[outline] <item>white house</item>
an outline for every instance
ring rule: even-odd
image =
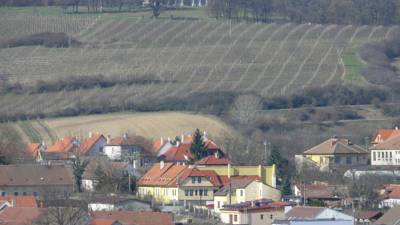
[[[91,211],[113,211],[122,210],[143,211],[152,211],[151,206],[151,204],[140,200],[135,199],[123,198],[112,196],[110,197],[106,197],[93,199],[89,201],[88,205],[88,209]]]
[[[216,213],[220,213],[220,210],[225,206],[223,205],[235,204],[249,201],[253,201],[263,199],[271,199],[275,201],[280,200],[281,196],[280,191],[277,189],[262,183],[262,182],[257,179],[247,177],[236,179],[232,176],[231,182],[223,187],[214,194],[214,210]]]
[[[288,203],[280,202],[264,201],[250,201],[238,204],[230,205],[220,210],[220,218],[222,223],[229,224],[237,224],[256,225],[271,224],[275,218],[282,218],[284,215],[284,207],[288,205]]]
[[[392,184],[388,184],[390,185],[385,185],[385,187],[384,188],[380,190],[379,195],[380,202],[379,204],[379,208],[392,208],[396,205],[400,205],[400,185]]]
[[[400,165],[400,137],[398,134],[397,136],[393,136],[384,141],[377,144],[371,148],[371,165],[380,166],[396,166]]]

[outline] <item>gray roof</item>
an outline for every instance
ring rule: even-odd
[[[400,206],[398,205],[396,205],[388,211],[380,218],[376,221],[375,221],[374,225],[396,225],[400,224]]]

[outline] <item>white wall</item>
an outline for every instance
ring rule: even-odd
[[[107,155],[109,159],[114,160],[120,160],[121,158],[121,146],[107,146],[107,145],[103,147],[103,151],[105,155]]]
[[[256,225],[260,225],[271,224],[274,219],[279,218],[283,218],[284,214],[283,211],[269,211],[259,212],[243,213],[236,211],[221,211],[220,218],[223,223],[225,223],[229,224],[230,222],[230,215],[232,215],[232,224],[243,224]],[[235,222],[235,215],[237,216],[237,220]],[[271,218],[271,214],[272,216],[272,221]]]
[[[400,150],[371,150],[371,165],[400,165]]]
[[[337,211],[327,208],[326,208],[315,218],[318,219],[331,219],[333,218],[341,220],[353,220],[353,217]]]
[[[91,211],[112,211],[116,210],[116,208],[113,204],[99,203],[91,203],[89,204],[88,205],[88,209]]]
[[[83,190],[88,191],[94,191],[94,185],[92,180],[83,179],[82,182],[82,186]]]
[[[383,208],[387,207],[391,208],[395,205],[400,205],[400,199],[384,199],[386,200],[382,200],[379,204],[379,208]]]

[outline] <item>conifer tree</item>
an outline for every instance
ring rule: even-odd
[[[290,177],[288,176],[286,176],[283,181],[282,185],[282,189],[281,192],[282,192],[282,196],[287,196],[292,194],[291,183]]]
[[[88,161],[81,161],[79,156],[77,156],[75,160],[74,160],[72,165],[73,169],[73,173],[75,178],[75,182],[77,186],[78,190],[78,192],[81,192],[82,178],[84,172],[88,164]]]
[[[207,155],[207,148],[204,144],[200,130],[197,128],[195,132],[193,137],[193,141],[191,147],[190,146],[190,151],[195,159],[196,160],[200,159],[205,156]]]

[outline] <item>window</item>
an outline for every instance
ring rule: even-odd
[[[201,184],[201,177],[199,177],[197,179],[199,184],[200,182]]]
[[[6,196],[8,194],[5,192],[1,192],[1,196]]]
[[[33,192],[33,194],[35,197],[38,196],[37,192]]]
[[[234,215],[234,222],[237,222],[238,220],[238,216],[236,215]]]
[[[243,190],[241,188],[240,192],[240,196],[243,196],[244,194]]]
[[[388,152],[385,152],[385,158],[388,158]]]
[[[347,156],[346,159],[346,164],[351,164],[352,163],[352,159],[351,156]]]
[[[262,213],[260,216],[260,220],[263,220],[264,219],[264,215]]]
[[[373,161],[376,161],[376,152],[373,152]]]
[[[14,196],[18,196],[18,192],[14,192]]]
[[[204,189],[204,196],[208,196],[208,189]]]
[[[392,152],[389,153],[389,158],[392,159]]]
[[[202,196],[203,196],[203,190],[201,188],[199,191],[199,195]]]
[[[25,192],[24,191],[22,195],[25,196],[28,194]]]
[[[380,152],[377,152],[377,156],[379,156],[376,158],[380,159],[381,157],[381,156]]]
[[[356,156],[356,159],[358,163],[359,161],[359,156]]]
[[[341,157],[339,156],[335,156],[334,158],[335,164],[340,164],[341,160]]]
[[[195,192],[195,196],[199,195],[198,194],[198,190],[196,188]]]
[[[217,201],[217,208],[221,208],[220,201]]]
[[[185,190],[185,196],[188,196],[189,194],[189,190]]]
[[[192,196],[193,196],[193,190],[189,190],[189,195]]]
[[[192,177],[192,183],[194,184],[196,180],[196,177]]]

